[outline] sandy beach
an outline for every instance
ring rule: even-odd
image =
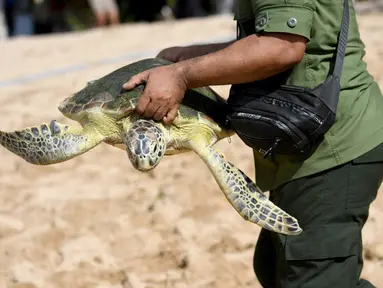
[[[134,170],[124,151],[102,144],[89,152],[68,162],[44,167],[31,165],[0,147],[0,288],[164,288],[199,287],[209,288],[260,287],[252,270],[252,256],[260,228],[243,220],[226,200],[208,169],[196,154],[191,153],[165,158],[155,170],[146,174]],[[150,24],[134,24],[67,34],[14,39],[0,43],[0,130],[10,131],[56,119],[63,123],[73,123],[59,112],[57,108],[60,101],[82,88],[88,81],[102,76],[122,66],[142,58],[153,57],[159,50],[168,46],[230,39],[235,36],[235,23],[229,15],[209,18]],[[379,287],[383,287],[383,196],[381,192],[371,208],[370,218],[363,231],[365,254],[363,276]],[[366,44],[368,68],[383,88],[383,14],[361,15],[358,19],[363,40]],[[254,170],[251,151],[235,136],[216,145],[230,161],[254,179]],[[222,96],[227,97],[229,86],[214,87]]]

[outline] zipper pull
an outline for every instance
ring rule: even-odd
[[[271,147],[267,150],[263,157],[265,159],[274,152],[277,146],[280,142],[282,139],[278,137],[275,140],[275,141]]]
[[[225,129],[228,135],[229,135],[228,138],[228,142],[231,143],[231,139],[229,131],[231,129],[230,124],[230,116],[226,116],[225,122],[224,126],[225,124]]]

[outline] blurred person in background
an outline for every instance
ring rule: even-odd
[[[67,0],[35,0],[35,3],[33,11],[35,34],[46,34],[62,32],[67,32],[71,30],[65,18],[65,12],[67,8]]]
[[[2,0],[0,0],[0,41],[1,41],[7,38],[7,33],[8,35],[7,28],[7,27],[4,14],[5,6],[4,1]]]
[[[13,22],[14,20],[13,29],[13,36],[30,36],[34,34],[34,20],[33,16],[34,0],[14,0],[13,15]]]
[[[67,1],[65,0],[50,0],[51,21],[51,33],[63,32],[67,32],[71,30],[65,18],[65,12],[67,8]]]
[[[235,0],[215,0],[215,3],[217,14],[231,14],[233,13],[234,1]]]
[[[202,0],[176,0],[175,4],[173,9],[175,17],[178,19],[193,17],[201,17],[206,16],[208,15],[208,11],[206,9],[206,4],[210,4],[210,1]]]
[[[13,0],[2,0],[4,1],[3,6],[6,26],[7,28],[7,36],[10,37],[12,36],[13,32]]]
[[[144,21],[147,22],[151,22],[156,21],[161,19],[161,12],[163,8],[167,5],[167,0],[155,0],[157,1],[149,0],[130,0],[129,3],[129,11],[133,17],[133,21],[138,22]]]
[[[195,17],[202,17],[210,15],[219,14],[231,14],[233,11],[233,6],[234,0],[176,0],[174,5],[173,12],[176,18],[180,19],[184,18]]]
[[[33,0],[5,0],[5,14],[8,32],[8,36],[11,37],[24,35],[25,36],[34,35],[34,21],[32,12],[33,12],[34,3]]]
[[[370,205],[375,199],[383,178],[383,98],[379,85],[368,71],[363,58],[366,52],[364,44],[361,39],[352,0],[342,1],[312,0],[236,0],[234,10],[238,27],[236,40],[225,43],[166,48],[156,56],[176,63],[151,69],[138,74],[127,80],[123,87],[128,90],[145,83],[145,88],[137,104],[136,111],[144,117],[170,124],[177,117],[178,109],[187,89],[213,85],[232,85],[228,101],[230,108],[243,107],[251,111],[260,107],[280,107],[286,113],[300,113],[293,110],[295,104],[273,99],[265,105],[269,93],[287,84],[300,91],[321,86],[333,70],[334,63],[338,43],[344,43],[345,53],[342,72],[331,79],[339,79],[341,88],[335,122],[308,159],[298,161],[289,155],[273,154],[268,158],[265,149],[253,149],[257,185],[264,191],[270,191],[270,200],[298,220],[303,232],[297,236],[279,234],[262,228],[256,245],[253,262],[254,271],[261,285],[266,288],[297,288],[304,287],[327,288],[371,288],[375,286],[365,279],[360,279],[363,263],[363,252],[362,229],[368,218]],[[347,39],[338,42],[345,5],[349,5],[349,21]],[[262,131],[263,137],[250,129],[244,134],[249,137],[274,139],[277,124]],[[292,101],[296,98],[292,94],[286,101]],[[255,122],[247,120],[245,127]],[[245,103],[251,103],[252,109]]]
[[[98,26],[106,26],[108,23],[112,25],[115,25],[120,23],[120,15],[119,8],[115,0],[88,0],[90,6],[96,18],[97,27]]]

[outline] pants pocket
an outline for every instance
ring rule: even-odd
[[[359,228],[356,223],[339,223],[335,224],[328,224],[316,227],[309,227],[303,231],[299,236],[292,236],[278,235],[281,245],[284,247],[285,257],[287,261],[302,260],[316,260],[343,257],[347,257],[353,255],[357,255],[361,239]]]
[[[350,209],[364,207],[369,205],[376,199],[377,192],[383,180],[383,145],[381,145],[369,152],[353,160],[349,166],[349,178],[346,199],[346,208]]]
[[[323,288],[327,287],[348,288],[357,287],[361,269],[360,265],[361,245],[361,235],[359,227],[356,223],[340,223],[338,224],[332,224],[316,227],[311,227],[305,230],[301,235],[293,237],[291,236],[278,235],[281,245],[278,268],[279,287],[286,287]],[[284,262],[280,260],[284,258]]]

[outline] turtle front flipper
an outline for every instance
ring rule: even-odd
[[[59,123],[54,120],[48,124],[44,123],[39,126],[26,128],[20,131],[8,132],[4,132],[0,131],[0,144],[12,152],[30,163],[38,165],[47,165],[66,161],[87,151],[94,147],[102,141],[103,137],[91,128],[74,127]]]
[[[223,155],[213,148],[209,146],[202,140],[195,139],[191,143],[193,149],[203,160],[207,165],[214,176],[221,189],[230,203],[241,216],[246,220],[257,224],[263,228],[275,232],[288,235],[299,235],[302,231],[296,219],[271,202],[263,192],[257,187],[255,183],[239,169],[224,159]]]

